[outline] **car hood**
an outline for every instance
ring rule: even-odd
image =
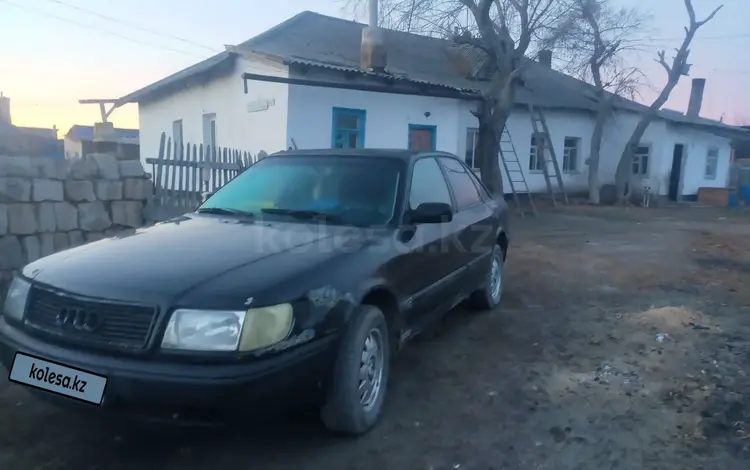
[[[128,234],[102,240],[54,254],[27,265],[23,271],[24,275],[44,284],[76,294],[109,299],[155,303],[172,302],[185,292],[224,273],[272,257],[278,258],[278,263],[288,263],[291,271],[294,267],[295,254],[306,248],[315,249],[316,244],[339,233],[344,227],[290,223],[273,223],[191,214]]]

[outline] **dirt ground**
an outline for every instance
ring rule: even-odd
[[[43,405],[19,387],[0,379],[0,468],[5,470],[172,469],[234,468],[253,469],[483,469],[735,469],[747,468],[750,446],[750,213],[733,214],[693,207],[677,209],[603,208],[578,206],[545,212],[537,219],[514,220],[503,307],[494,312],[472,313],[458,309],[436,328],[409,346],[396,362],[385,420],[367,436],[354,440],[330,437],[311,416],[278,420],[259,429],[203,432],[148,431],[92,421]]]

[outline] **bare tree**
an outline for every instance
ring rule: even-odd
[[[485,53],[488,67],[493,73],[473,114],[478,118],[479,135],[476,152],[483,181],[494,194],[503,195],[502,180],[498,158],[499,150],[498,135],[502,130],[515,103],[516,86],[520,83],[523,66],[526,55],[550,43],[555,35],[566,30],[560,26],[570,22],[574,4],[572,0],[381,0],[380,9],[384,16],[383,26],[415,33],[451,39],[458,44],[470,45]],[[349,0],[349,9],[356,10],[362,7],[363,0]]]
[[[587,161],[589,168],[588,182],[590,202],[599,204],[600,187],[599,180],[599,164],[601,147],[605,125],[613,110],[613,104],[618,96],[633,99],[638,96],[638,89],[645,75],[637,68],[627,64],[626,57],[629,53],[638,51],[641,47],[636,35],[642,30],[646,17],[635,9],[615,8],[610,0],[575,0],[573,16],[583,21],[572,21],[565,34],[558,35],[558,47],[562,53],[561,58],[567,62],[564,71],[582,80],[594,85],[597,99],[596,121],[591,137],[590,152]]]
[[[688,75],[691,64],[687,63],[690,52],[689,48],[699,28],[709,22],[724,5],[719,6],[703,20],[697,20],[692,0],[683,0],[689,16],[689,26],[685,27],[685,37],[672,60],[671,64],[667,62],[665,50],[659,51],[657,61],[665,70],[667,74],[667,82],[657,97],[641,117],[631,136],[626,144],[617,167],[615,180],[619,202],[625,202],[632,192],[630,182],[634,152],[649,125],[656,117],[658,112],[665,103],[683,75]]]

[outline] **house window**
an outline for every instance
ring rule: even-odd
[[[180,119],[173,121],[172,137],[173,145],[174,143],[175,155],[180,151],[177,149],[183,149],[183,123],[182,119]]]
[[[215,147],[217,146],[216,131],[216,114],[214,113],[203,114],[203,140],[204,146],[217,152],[219,151]]]
[[[717,175],[718,159],[718,148],[709,148],[706,157],[704,178],[708,180],[715,180]]]
[[[366,111],[364,110],[341,108],[333,108],[333,125],[332,148],[364,148],[365,134],[365,123]]]
[[[479,130],[476,128],[467,128],[466,136],[465,157],[465,162],[468,167],[474,169],[479,169],[479,163],[480,162],[476,161],[478,142],[479,144]]]
[[[543,156],[539,155],[539,147],[537,144],[537,137],[533,135],[531,136],[530,145],[529,170],[535,172],[540,172],[544,171],[544,161]]]
[[[650,146],[646,145],[638,145],[635,151],[633,156],[632,167],[632,171],[634,175],[648,175],[648,167],[650,150]]]
[[[578,172],[578,166],[580,143],[581,138],[575,137],[565,137],[564,141],[563,160],[563,172],[570,173]]]

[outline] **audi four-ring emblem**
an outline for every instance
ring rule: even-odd
[[[59,310],[56,316],[56,322],[60,327],[68,329],[74,329],[79,331],[92,332],[98,328],[100,324],[99,316],[96,313],[87,311],[82,309],[72,308],[64,308]]]

